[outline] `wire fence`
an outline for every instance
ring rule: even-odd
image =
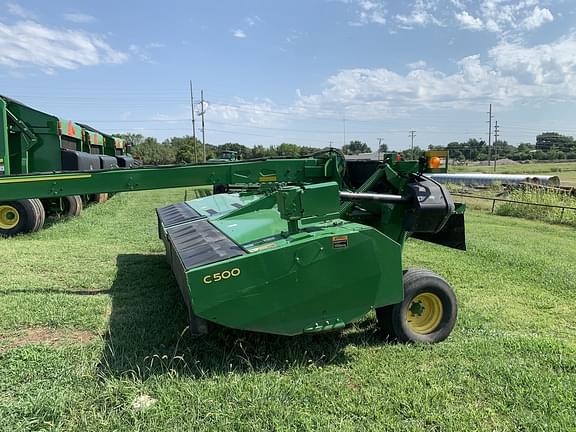
[[[576,207],[573,207],[565,205],[548,204],[523,201],[513,200],[502,198],[490,197],[486,197],[470,194],[457,193],[453,192],[452,195],[457,196],[470,198],[489,201],[492,201],[491,213],[494,213],[496,205],[496,202],[504,202],[506,203],[523,205],[539,207],[559,209],[561,210],[558,222],[562,222],[566,210],[572,211],[576,211]]]

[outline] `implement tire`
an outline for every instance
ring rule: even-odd
[[[23,233],[29,233],[37,231],[44,225],[45,217],[45,213],[44,208],[38,199],[28,199],[23,200],[4,202],[0,202],[0,236],[8,237],[17,235]]]
[[[97,193],[99,194],[94,194],[90,196],[90,201],[91,201],[98,204],[98,203],[102,203],[107,201],[109,198],[109,197],[108,193]]]
[[[75,196],[70,196],[62,197],[63,214],[62,215],[66,217],[72,217],[79,216],[83,208],[83,202],[81,197],[77,195],[73,195]]]
[[[390,340],[395,340],[401,342],[415,342],[434,343],[442,341],[448,337],[454,328],[457,316],[457,303],[455,295],[452,289],[446,281],[438,275],[430,271],[421,269],[409,269],[404,274],[404,300],[397,304],[375,309],[382,333]]]

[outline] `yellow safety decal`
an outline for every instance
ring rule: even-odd
[[[265,175],[260,177],[259,178],[259,182],[276,182],[277,180],[277,176],[275,175]]]
[[[339,236],[333,236],[332,239],[332,244],[334,249],[348,248],[348,236],[346,235],[341,235]]]
[[[58,176],[36,177],[18,177],[16,178],[12,177],[4,178],[0,178],[0,183],[15,183],[36,182],[49,181],[64,180],[81,179],[90,178],[93,176],[90,174],[84,174],[80,175],[68,175]]]
[[[204,284],[209,284],[217,282],[239,276],[241,272],[240,268],[233,268],[233,269],[206,275],[204,276],[202,280]]]

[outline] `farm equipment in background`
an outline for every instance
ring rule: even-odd
[[[34,109],[5,96],[0,96],[0,177],[6,181],[11,176],[36,173],[86,171],[115,168],[131,168],[135,162],[128,153],[124,140],[105,134],[89,126],[62,119]],[[20,233],[37,231],[43,226],[46,213],[57,213],[68,216],[77,216],[87,201],[101,202],[107,199],[108,191],[102,190],[89,194],[81,192],[74,195],[19,200],[9,203],[0,201],[0,235],[11,235]]]
[[[260,188],[236,193],[214,195],[156,209],[159,235],[165,245],[167,258],[177,281],[189,314],[190,329],[193,334],[205,334],[212,324],[246,330],[285,335],[331,331],[345,326],[375,309],[380,327],[387,337],[403,341],[439,342],[452,332],[457,312],[456,298],[450,286],[439,276],[426,270],[402,270],[402,247],[410,235],[465,250],[463,206],[455,203],[443,186],[426,176],[427,172],[441,170],[441,158],[434,154],[417,161],[401,161],[395,155],[386,155],[383,161],[358,160],[347,162],[339,151],[328,149],[303,158],[262,159],[220,163],[30,175],[0,178],[0,200],[5,201],[64,196],[102,191],[117,192],[219,184],[259,184]]]

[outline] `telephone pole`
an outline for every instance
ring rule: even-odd
[[[411,130],[409,133],[409,137],[411,138],[411,157],[413,161],[414,159],[414,139],[416,132],[415,130]]]
[[[498,157],[498,147],[499,127],[497,119],[495,122],[494,133],[494,172],[496,172],[497,161]]]
[[[190,89],[191,107],[192,121],[193,141],[194,153],[195,163],[198,163],[196,136],[195,121],[195,111],[194,106],[193,89],[192,82],[190,79]]]
[[[490,103],[489,107],[489,111],[488,113],[489,117],[488,124],[489,122],[488,147],[488,166],[492,165],[491,164],[491,147],[492,127],[492,121],[493,117],[492,112],[492,106]]]
[[[379,138],[381,137],[377,138],[378,142],[378,148],[377,153],[379,161],[380,159],[380,155],[381,151],[382,141],[384,138]]]
[[[201,119],[202,135],[202,139],[204,158],[204,162],[206,162],[206,153],[205,132],[205,119],[204,121],[205,110],[204,101],[203,90],[201,90],[201,113],[200,111]]]
[[[345,146],[347,144],[346,141],[346,121],[345,114],[343,114],[343,138],[344,142],[343,145]]]

